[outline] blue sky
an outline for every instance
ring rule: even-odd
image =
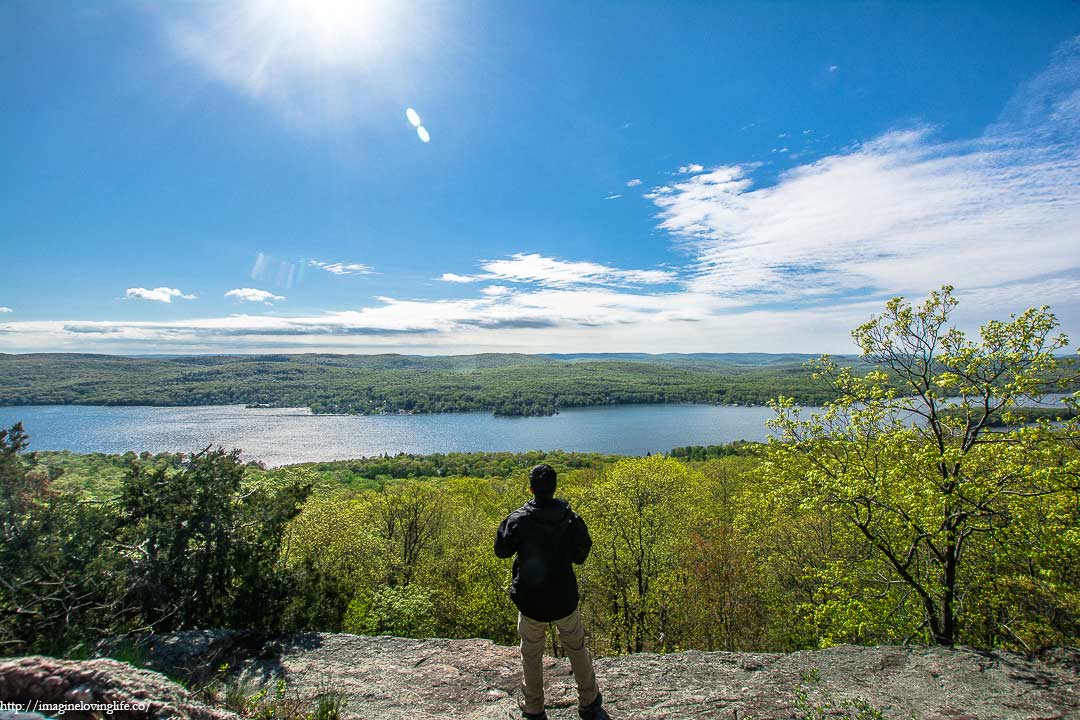
[[[849,332],[896,294],[918,299],[943,283],[956,285],[966,326],[1048,303],[1073,335],[1080,329],[1080,7],[1075,3],[607,2],[581,3],[238,0],[230,3],[0,2],[0,128],[6,143],[0,158],[0,351],[185,352],[778,351],[851,352]]]

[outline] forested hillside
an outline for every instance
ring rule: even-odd
[[[562,408],[610,404],[682,402],[762,404],[779,395],[790,396],[805,404],[819,404],[829,397],[827,386],[814,382],[801,356],[735,355],[713,356],[628,356],[624,359],[499,354],[433,357],[393,355],[323,355],[195,356],[151,358],[72,354],[1,354],[0,359],[0,405],[41,404],[151,405],[262,404],[284,407],[308,407],[319,413],[361,413],[489,411],[502,415],[548,415]]]

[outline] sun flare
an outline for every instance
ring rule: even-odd
[[[298,50],[305,50],[322,59],[325,64],[331,67],[351,66],[357,62],[366,63],[396,49],[404,38],[400,37],[400,25],[406,5],[385,0],[364,0],[360,2],[345,0],[265,0],[253,4],[270,7],[268,22],[276,26],[278,36],[287,34],[295,43]]]
[[[291,116],[325,119],[330,116],[352,118],[360,114],[391,87],[406,84],[407,76],[418,71],[422,54],[433,36],[432,28],[440,26],[431,3],[416,5],[380,0],[241,0],[231,4],[194,5],[182,11],[171,10],[165,19],[168,36],[183,56],[206,69],[209,74],[249,95],[274,104]]]

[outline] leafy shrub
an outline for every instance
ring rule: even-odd
[[[369,635],[381,634],[411,638],[429,637],[435,634],[436,628],[434,618],[435,609],[428,591],[410,584],[399,588],[387,587],[357,596],[350,604],[345,616],[343,627],[346,632]]]

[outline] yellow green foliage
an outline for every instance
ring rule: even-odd
[[[1006,322],[990,321],[975,342],[948,322],[956,302],[947,286],[916,307],[898,298],[888,303],[885,313],[853,331],[865,359],[878,368],[861,377],[824,359],[819,370],[835,387],[836,399],[806,420],[789,399],[776,402],[781,438],[772,443],[763,469],[773,495],[794,512],[835,518],[829,534],[833,562],[806,566],[819,592],[811,612],[822,641],[923,638],[946,645],[961,641],[1028,646],[1075,635],[1075,575],[1058,567],[1063,561],[1072,568],[1080,557],[1069,529],[1076,524],[1076,417],[1059,424],[1024,425],[1011,411],[1046,394],[1061,373],[1056,351],[1068,344],[1066,337],[1051,335],[1058,322],[1046,308],[1028,310]],[[1038,549],[1055,543],[1055,552],[1048,555]]]

